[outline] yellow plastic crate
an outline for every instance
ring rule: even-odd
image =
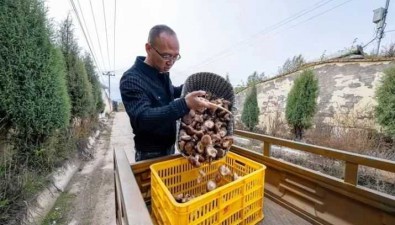
[[[224,158],[202,166],[198,168],[193,167],[186,159],[180,158],[151,165],[151,180],[152,216],[157,224],[169,225],[178,224],[187,225],[242,224],[256,224],[264,218],[263,210],[265,166],[229,151]],[[235,181],[228,181],[223,185],[210,192],[206,192],[206,185],[208,180],[213,179],[218,170],[219,166],[224,164],[235,173],[242,177]],[[196,197],[187,203],[177,203],[172,195],[181,193],[186,194],[187,193],[192,194]],[[199,174],[199,170],[203,170],[206,174],[202,182],[198,183],[197,178]]]

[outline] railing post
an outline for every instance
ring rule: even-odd
[[[263,144],[263,155],[269,157],[270,157],[270,155],[271,143],[267,142],[268,141],[264,141]]]
[[[358,164],[353,163],[349,162],[346,161],[345,170],[344,182],[354,185],[358,184],[357,183],[358,177]]]

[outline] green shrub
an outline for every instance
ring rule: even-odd
[[[16,216],[26,205],[23,200],[27,201],[44,183],[40,177],[52,168],[54,160],[58,160],[58,145],[46,148],[47,145],[58,132],[67,129],[70,119],[70,101],[68,96],[65,75],[65,66],[62,54],[51,42],[52,27],[47,20],[43,1],[35,0],[2,0],[0,6],[0,118],[0,224],[9,224],[10,220],[21,217]]]
[[[255,83],[252,86],[251,90],[246,99],[244,103],[241,119],[245,126],[251,131],[253,130],[258,123],[259,115],[259,110],[257,100],[257,91]]]
[[[94,101],[92,91],[92,86],[88,79],[88,76],[86,72],[85,66],[82,60],[78,58],[75,63],[74,71],[68,71],[72,82],[69,83],[70,92],[70,96],[72,100],[73,112],[75,117],[87,118],[91,115],[94,109]]]
[[[104,109],[104,105],[102,97],[101,86],[98,76],[95,70],[95,65],[94,67],[93,62],[89,54],[86,54],[84,58],[85,67],[87,72],[88,78],[92,86],[92,93],[94,101],[94,112],[93,110],[92,114],[101,113]]]
[[[262,82],[267,79],[267,78],[264,72],[263,72],[260,74],[259,75],[257,71],[255,71],[250,75],[248,76],[247,81],[247,87],[249,87],[255,84],[257,84],[261,82]]]
[[[303,131],[311,127],[313,118],[317,107],[316,101],[318,96],[318,81],[315,77],[313,71],[309,70],[304,70],[295,80],[293,86],[288,94],[287,100],[286,111],[286,117],[288,124],[292,127],[295,134],[295,138],[298,140],[302,139]]]
[[[393,42],[387,45],[388,46],[383,46],[383,50],[382,48],[381,53],[380,55],[384,57],[395,57],[395,42]]]
[[[382,79],[381,86],[377,87],[376,94],[378,104],[376,108],[376,118],[378,122],[384,129],[385,133],[395,138],[395,67],[393,67],[388,69],[384,72],[385,74]]]
[[[76,117],[85,118],[89,117],[94,108],[94,101],[92,93],[92,85],[90,84],[84,63],[79,55],[79,49],[76,41],[74,37],[72,21],[69,16],[62,24],[59,32],[60,40],[59,40],[62,52],[65,59],[66,65],[66,72],[68,91],[71,100],[72,110],[72,117]]]
[[[70,118],[70,105],[66,89],[63,59],[50,40],[50,29],[47,21],[43,3],[39,1],[8,0],[4,2],[0,14],[0,67],[0,115],[7,119],[19,141],[19,150],[31,152],[31,147],[44,142],[46,137],[50,135],[57,129],[66,127]]]
[[[283,74],[292,72],[296,71],[300,68],[301,68],[305,61],[304,57],[300,54],[299,55],[292,57],[294,58],[289,58],[286,60],[281,68],[279,68],[278,73],[279,74]]]

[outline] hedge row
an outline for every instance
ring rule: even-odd
[[[17,202],[26,197],[25,193],[32,173],[45,176],[53,167],[57,163],[66,156],[65,152],[73,141],[72,132],[72,122],[76,118],[95,121],[98,113],[102,111],[104,107],[101,96],[101,88],[95,68],[89,55],[82,56],[73,34],[71,18],[67,18],[58,29],[51,24],[47,17],[44,2],[40,0],[2,0],[0,4],[0,224],[6,224],[13,212],[18,211]]]

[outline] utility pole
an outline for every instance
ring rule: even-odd
[[[389,4],[390,0],[386,0],[386,4],[385,8],[382,8],[382,7],[375,10],[374,11],[374,15],[373,22],[377,24],[377,32],[376,37],[378,40],[377,44],[376,55],[380,54],[379,53],[380,46],[381,40],[383,37],[386,24],[386,18],[388,11]]]
[[[107,71],[109,72],[103,73],[103,75],[108,76],[108,84],[109,96],[110,102],[111,100],[111,93],[110,78],[111,76],[115,76],[116,75],[111,72],[111,71]]]

